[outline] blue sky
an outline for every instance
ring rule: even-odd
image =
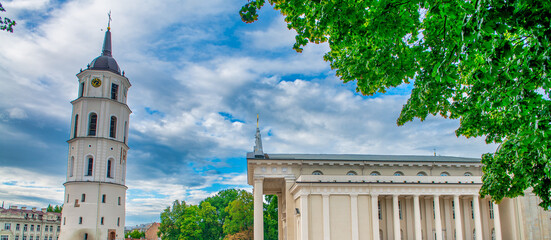
[[[129,93],[128,103],[131,109],[127,182],[127,226],[159,220],[159,213],[176,199],[196,203],[224,188],[252,189],[246,182],[246,152],[253,151],[256,115],[260,113],[260,123],[264,149],[267,153],[336,153],[432,155],[435,148],[438,155],[478,157],[483,153],[496,150],[494,145],[486,145],[482,139],[457,138],[454,133],[459,122],[431,116],[422,123],[417,120],[400,127],[396,126],[396,119],[409,94],[410,86],[404,85],[387,93],[368,97],[357,95],[354,83],[343,84],[322,58],[328,48],[327,44],[310,45],[300,54],[291,49],[295,32],[287,30],[283,17],[268,6],[262,9],[259,22],[249,24],[241,23],[238,12],[246,0],[168,0],[158,1],[124,0],[117,1],[94,0],[57,1],[51,0],[3,0],[7,12],[1,14],[18,21],[14,34],[0,32],[0,162],[0,200],[7,205],[43,207],[49,204],[62,204],[67,164],[67,144],[72,107],[70,101],[76,99],[78,87],[76,74],[100,53],[109,9],[112,13],[113,55],[132,83]]]

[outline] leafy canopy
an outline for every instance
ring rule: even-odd
[[[297,31],[294,49],[300,52],[307,43],[327,42],[331,50],[323,56],[344,82],[357,81],[357,91],[365,95],[383,93],[388,89],[404,84],[412,84],[412,92],[397,121],[399,126],[416,118],[423,120],[430,114],[461,121],[456,136],[474,137],[485,136],[487,143],[497,143],[501,145],[496,152],[482,155],[483,172],[481,195],[490,195],[498,203],[502,198],[521,196],[528,187],[542,200],[540,207],[551,208],[551,134],[550,73],[551,1],[511,0],[408,0],[269,0],[271,4],[284,15],[289,28]],[[249,23],[258,19],[258,11],[265,4],[265,0],[252,0],[243,6],[240,12],[243,21]]]
[[[171,207],[166,208],[161,214],[161,221],[158,234],[163,240],[183,240],[187,239],[202,240],[225,239],[229,240],[236,239],[253,239],[253,198],[252,194],[244,190],[228,189],[219,192],[215,195],[204,200],[198,205],[192,205],[176,200]],[[278,240],[277,197],[270,196],[266,196],[267,203],[264,204],[265,238],[267,240]]]
[[[0,17],[0,30],[4,31],[13,32],[13,28],[16,24],[16,21],[12,20],[9,18],[3,17],[5,18]],[[0,2],[0,12],[5,12],[5,10]]]

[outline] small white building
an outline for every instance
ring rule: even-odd
[[[124,239],[126,189],[125,184],[128,134],[129,118],[131,111],[127,104],[127,92],[131,85],[112,56],[111,37],[110,26],[105,33],[102,54],[91,62],[85,70],[77,74],[79,83],[78,98],[71,102],[73,106],[70,137],[68,141],[69,147],[64,205],[62,213],[61,240],[105,240]]]
[[[505,239],[551,239],[551,211],[545,211],[537,205],[541,201],[532,193],[513,199],[505,199],[498,205],[486,198],[479,198],[482,172],[480,159],[440,156],[366,155],[342,154],[269,154],[263,152],[259,129],[257,127],[256,142],[253,152],[247,153],[248,183],[254,187],[254,240],[263,240],[263,194],[278,195],[279,223],[279,240],[334,240],[425,239],[429,240],[454,239],[476,240]]]
[[[12,206],[8,209],[0,208],[0,240],[57,240],[59,236],[60,231],[61,213],[47,212],[45,207],[40,210],[34,208],[27,210],[26,207],[17,208],[17,206]]]

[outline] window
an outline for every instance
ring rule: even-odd
[[[108,160],[107,163],[107,178],[113,178],[112,174],[112,170],[113,162],[112,160]]]
[[[398,171],[394,173],[394,176],[403,176],[404,174],[402,172]]]
[[[126,143],[127,133],[127,129],[128,131],[127,127],[127,123],[125,120],[124,129],[123,142]]]
[[[60,230],[60,226],[57,226],[57,232],[61,231]]]
[[[11,223],[5,223],[4,230],[10,230],[11,228]]]
[[[474,218],[474,212],[473,205],[473,201],[470,201],[471,207],[471,214],[473,220]]]
[[[121,197],[118,197],[118,205],[121,205]]]
[[[19,231],[20,229],[20,224],[16,224],[16,229],[14,230]]]
[[[81,202],[85,202],[86,198],[86,194],[82,194],[81,198]]]
[[[358,174],[354,171],[350,171],[346,174],[349,175],[356,175]]]
[[[398,201],[399,215],[399,219],[402,220],[402,208],[401,205],[402,207],[401,201]]]
[[[378,201],[378,216],[379,220],[382,220],[382,211],[380,203],[380,201]]]
[[[120,217],[118,217],[117,222],[117,226],[120,226]]]
[[[41,228],[41,226],[39,225],[36,226],[36,231],[40,232]]]
[[[93,113],[91,113],[89,119],[89,129],[88,136],[96,136],[97,118],[97,114]]]
[[[466,172],[465,171],[464,176],[472,176],[472,173],[468,172]]]
[[[24,224],[23,231],[26,232],[28,228],[27,229],[28,225],[26,224]]]
[[[88,234],[86,233],[84,233],[84,240],[88,240]]]
[[[317,170],[313,172],[312,175],[323,175],[323,173],[321,171]]]
[[[82,224],[83,220],[83,218],[81,217],[79,217],[79,224]]]
[[[16,235],[15,238],[15,240],[19,240],[19,235]]]
[[[490,219],[494,219],[494,211],[493,204],[490,200],[489,203],[489,211]]]
[[[417,173],[417,176],[426,176],[428,175],[424,172],[421,172]]]
[[[102,203],[105,203],[106,201],[106,194],[103,194],[102,197]]]
[[[118,90],[119,86],[118,85],[113,83],[111,89],[111,99],[116,100],[118,99]]]
[[[80,85],[79,93],[79,97],[82,97],[84,92],[85,84],[83,81]]]
[[[88,164],[86,176],[92,176],[93,168],[93,159],[94,158],[90,157],[88,159]]]
[[[34,231],[34,225],[30,225],[30,231]]]
[[[28,239],[33,240],[33,236],[29,236],[31,237]]]
[[[116,132],[117,118],[115,116],[111,116],[110,127],[110,135],[108,135],[112,138],[116,138]]]
[[[381,174],[379,173],[380,172],[374,171],[369,174],[372,176],[378,176]]]
[[[63,220],[63,225],[66,225],[66,217],[64,217]]]
[[[491,235],[491,240],[496,240],[495,230],[496,229],[492,228]]]
[[[49,228],[51,233],[52,231],[53,233],[53,226],[50,226]]]
[[[78,116],[79,118],[78,114],[76,115],[75,116],[74,129],[73,138],[76,138],[77,137],[78,127]]]
[[[48,225],[45,225],[44,230],[46,232],[48,232]]]
[[[104,217],[101,217],[101,225],[104,225]]]
[[[439,175],[442,176],[449,176],[449,173],[445,172],[443,172]]]
[[[67,203],[69,203],[69,194],[67,194]]]
[[[48,240],[47,236],[44,236],[44,240]]]
[[[476,230],[477,229],[473,230],[473,238],[471,239],[476,240]]]
[[[27,236],[24,236],[23,235],[22,240],[27,240]]]
[[[73,177],[74,167],[74,156],[72,156],[70,162],[69,166],[70,168],[70,172],[69,176],[72,177]]]

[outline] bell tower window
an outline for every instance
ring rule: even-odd
[[[85,86],[85,84],[83,81],[80,85],[79,93],[79,97],[83,97],[84,90]]]
[[[112,160],[108,160],[107,165],[107,177],[109,178],[113,178],[112,173],[112,168],[113,162]]]
[[[78,137],[77,136],[78,126],[78,117],[79,117],[77,113],[75,116],[74,129],[73,139],[74,138]]]
[[[91,157],[89,158],[88,159],[88,163],[87,172],[86,176],[90,176],[92,175],[93,167],[93,158]]]
[[[72,177],[73,177],[74,167],[74,157],[71,157],[70,164],[70,172],[69,176]]]
[[[118,99],[118,87],[119,87],[118,85],[113,83],[111,89],[111,99],[116,100]]]
[[[88,135],[91,136],[96,136],[97,120],[97,114],[93,113],[91,113],[89,119],[89,130]]]
[[[116,134],[117,118],[114,116],[111,117],[110,126],[110,137],[112,138],[116,138]]]

